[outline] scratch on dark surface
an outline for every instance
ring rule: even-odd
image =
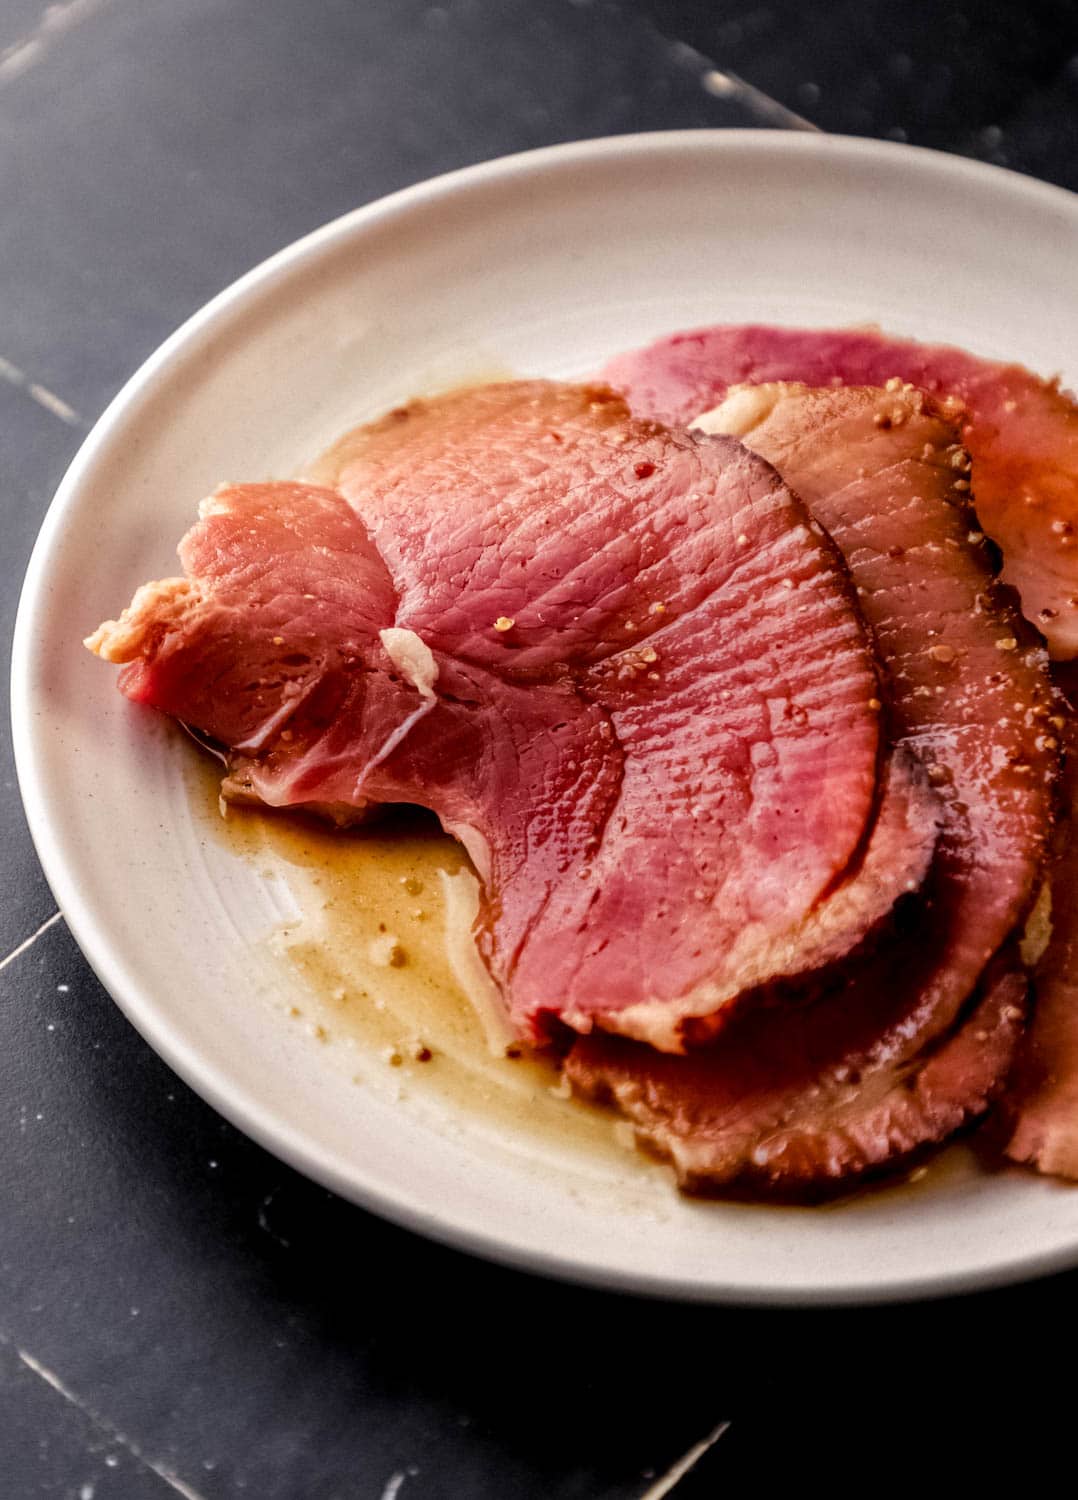
[[[39,383],[35,382],[13,363],[0,356],[0,377],[10,385],[26,394],[40,406],[73,427],[84,428],[89,425],[68,403]]]
[[[698,70],[701,88],[715,98],[738,103],[762,122],[782,128],[818,132],[820,127],[733,72],[719,68],[714,60],[687,43],[664,38],[675,61]]]
[[[164,1464],[150,1459],[137,1444],[100,1417],[90,1406],[69,1389],[59,1377],[27,1352],[16,1348],[15,1352],[22,1365],[49,1386],[84,1417],[113,1444],[126,1450],[136,1461],[155,1475],[185,1500],[204,1500],[199,1494]]]
[[[8,965],[12,963],[31,947],[45,932],[61,919],[61,913],[57,911],[39,926],[40,927],[0,961],[0,971],[4,970]]]
[[[731,1425],[727,1419],[717,1425],[711,1432],[693,1446],[662,1476],[641,1496],[639,1500],[663,1500],[697,1464],[702,1457],[719,1441]]]
[[[0,54],[0,85],[24,73],[40,61],[56,37],[103,7],[109,0],[61,0],[61,2],[47,6],[36,28],[29,34],[13,43]]]
[[[710,67],[702,74],[701,84],[705,91],[717,98],[735,99],[749,107],[760,117],[790,129],[817,132],[820,127],[732,72]]]
[[[269,1212],[277,1193],[276,1188],[262,1200],[257,1213],[257,1223],[259,1228],[284,1249],[291,1249],[291,1241],[286,1238],[273,1227],[269,1217]]]
[[[405,1482],[406,1474],[402,1471],[397,1471],[388,1480],[382,1493],[381,1500],[395,1500]]]

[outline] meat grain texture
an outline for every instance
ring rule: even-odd
[[[1040,886],[1055,817],[1063,714],[1041,643],[994,580],[994,558],[969,502],[984,481],[997,534],[1018,535],[1012,488],[1019,469],[1030,492],[1013,574],[1029,608],[1045,593],[1044,526],[1028,516],[1067,491],[1058,392],[1027,374],[866,334],[830,335],[750,328],[677,336],[610,366],[635,410],[606,387],[519,381],[412,403],[347,436],[298,484],[223,486],[180,547],[185,576],[147,586],[87,643],[123,668],[123,691],[194,726],[227,748],[225,795],[355,820],[383,803],[429,806],[469,851],[483,886],[475,944],[520,1036],[562,1049],[575,1088],[617,1106],[690,1190],[815,1196],[907,1159],[981,1115],[999,1093],[1022,1036],[1029,984],[1016,941]],[[1028,1105],[1010,1149],[1050,1170],[1067,1170],[1035,1110],[1047,1098],[1052,1119],[1076,1096],[1063,959],[1074,939],[1063,926],[1038,976],[1050,995],[1022,1063]],[[661,426],[661,416],[707,428],[690,433]],[[1054,631],[1054,650],[1069,650],[1066,621]]]
[[[769,1027],[749,1018],[743,1032],[695,1063],[690,1109],[684,1074],[676,1078],[642,1050],[629,1054],[598,1038],[578,1044],[567,1066],[576,1086],[593,1095],[613,1094],[655,1146],[670,1153],[688,1185],[698,1186],[753,1182],[786,1192],[811,1191],[889,1165],[946,1136],[983,1111],[1009,1067],[1025,1002],[1025,977],[1012,962],[982,982],[985,967],[1025,918],[1038,889],[1054,812],[1060,740],[1050,721],[1058,708],[1042,646],[993,582],[993,570],[966,508],[957,432],[940,409],[914,389],[892,381],[892,389],[822,389],[780,384],[731,391],[723,405],[700,418],[705,427],[734,433],[777,465],[843,550],[890,687],[890,733],[899,746],[916,747],[942,802],[942,832],[917,920],[886,950],[808,1011]],[[974,1056],[978,1066],[957,1068],[947,1058]],[[633,1067],[648,1077],[632,1084]]]
[[[543,1040],[557,1027],[616,1029],[669,1052],[682,1049],[687,1025],[713,1029],[746,989],[805,972],[859,946],[899,897],[922,880],[937,836],[936,800],[910,753],[895,768],[879,833],[886,856],[868,858],[885,762],[877,669],[841,558],[772,468],[730,438],[687,435],[633,420],[610,391],[537,382],[494,386],[413,405],[352,436],[337,454],[336,489],[291,485],[233,486],[217,492],[180,548],[186,577],[139,594],[125,619],[94,637],[95,650],[130,663],[120,681],[128,695],[174,715],[225,744],[233,755],[225,793],[352,817],[379,803],[412,802],[430,808],[471,853],[484,890],[476,942],[520,1034]]]
[[[1078,1181],[1078,840],[1074,838],[1073,817],[1078,805],[1078,739],[1072,726],[1068,735],[1068,760],[1064,788],[1069,818],[1059,830],[1047,887],[1049,893],[1050,937],[1036,963],[1034,978],[1037,1000],[1033,1020],[1023,1040],[1008,1095],[1007,1114],[1012,1130],[1005,1150],[1009,1157],[1046,1173]]]
[[[1042,380],[1021,366],[978,358],[961,349],[894,338],[866,328],[823,330],[736,324],[675,334],[612,361],[604,374],[615,387],[625,392],[635,412],[682,424],[719,402],[731,385],[797,382],[816,387],[839,385],[884,387],[893,377],[961,406],[961,438],[973,461],[980,524],[1003,550],[1003,580],[1018,589],[1025,613],[1046,637],[1053,658],[1066,661],[1078,656],[1078,405],[1056,380]]]

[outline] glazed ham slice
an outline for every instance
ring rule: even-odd
[[[1078,405],[1057,381],[1042,381],[1021,366],[980,359],[959,349],[887,337],[871,329],[805,330],[751,325],[709,329],[670,336],[647,349],[620,357],[608,367],[605,378],[628,395],[634,410],[666,421],[683,422],[720,401],[729,385],[790,381],[818,387],[831,384],[883,386],[894,377],[940,397],[953,396],[963,404],[962,440],[971,457],[979,523],[1004,551],[1003,579],[1018,588],[1026,615],[1044,633],[1054,658],[1065,660],[1078,656]]]
[[[930,401],[915,389],[825,389],[773,385],[732,390],[721,407],[701,419],[711,430],[734,432],[777,465],[844,551],[891,684],[891,729],[899,743],[916,746],[943,801],[943,829],[917,927],[824,1002],[777,1026],[750,1019],[740,1045],[729,1035],[690,1071],[660,1071],[643,1050],[618,1052],[601,1039],[578,1043],[568,1062],[569,1077],[586,1093],[615,1098],[653,1142],[666,1148],[694,1186],[744,1180],[786,1191],[809,1190],[889,1163],[950,1132],[983,1109],[1012,1055],[1024,983],[1013,977],[982,989],[971,1033],[961,1023],[984,968],[1025,918],[1037,890],[1052,822],[1059,755],[1057,708],[1042,648],[997,588],[978,533],[970,534],[957,433]],[[968,1056],[982,1033],[985,1045],[967,1076],[947,1064],[945,1102],[938,1090],[940,1058]],[[686,1124],[703,1122],[691,1148],[681,1149]]]
[[[653,734],[652,700],[619,702],[618,684],[628,679],[621,654],[616,676],[594,667],[610,646],[604,631],[633,637],[627,660],[640,664],[657,648],[656,677],[672,687],[685,726],[717,687],[719,706],[732,704],[731,691],[700,673],[699,601],[715,580],[672,511],[694,487],[691,453],[645,424],[627,424],[625,406],[608,392],[534,383],[489,387],[407,405],[345,437],[311,472],[311,478],[338,485],[370,526],[402,586],[402,619],[426,640],[519,680],[575,659],[594,668],[588,690],[610,708],[619,742],[632,746],[625,798],[668,799],[667,773],[694,799],[689,738],[682,730],[675,764]],[[916,760],[907,756],[882,782],[886,793],[876,834],[858,850],[845,873],[836,867],[828,897],[781,931],[741,904],[732,884],[723,888],[724,930],[710,949],[708,982],[689,1005],[676,1000],[676,970],[658,994],[621,979],[621,1004],[602,1001],[598,1024],[670,1050],[711,1036],[737,997],[791,977],[803,984],[879,933],[897,899],[920,886],[935,841],[938,811]],[[676,903],[656,883],[654,850],[641,863],[614,839],[590,863],[601,894],[550,901],[513,977],[515,988],[566,995],[560,1019],[585,1032],[598,1008],[581,957],[587,949],[564,939],[607,911],[641,927],[670,954]],[[703,957],[709,953],[710,856],[695,852],[689,868]],[[780,592],[768,602],[767,638],[790,627],[791,579],[782,579]],[[477,516],[487,534],[484,547],[460,546]],[[767,860],[755,876],[757,884],[789,878]],[[621,941],[610,954],[609,992],[618,987]],[[735,552],[752,552],[751,527],[733,532]],[[501,640],[493,637],[487,621],[497,616],[514,621]],[[560,475],[567,469],[588,488],[565,491]],[[768,711],[798,716],[778,695]],[[604,921],[586,941],[609,944]],[[699,767],[720,748],[716,742],[701,749]],[[678,549],[668,556],[661,538],[669,533]],[[706,817],[704,800],[695,799],[694,819]],[[778,816],[802,816],[797,802]],[[835,741],[831,754],[841,758],[848,748]],[[447,574],[445,559],[461,559]]]
[[[143,589],[121,621],[103,626],[89,644],[103,656],[128,663],[120,683],[129,696],[183,719],[229,748],[227,794],[350,816],[386,802],[429,806],[471,852],[484,888],[476,941],[519,1033],[542,1039],[555,1022],[613,1027],[676,1051],[690,1022],[707,1025],[747,987],[794,974],[857,946],[899,895],[919,883],[938,830],[936,805],[907,757],[891,773],[875,854],[868,854],[879,799],[880,703],[873,659],[837,553],[770,466],[727,437],[690,436],[632,420],[608,390],[527,383],[482,389],[414,406],[350,440],[338,477],[344,492],[304,485],[230,486],[211,498],[180,549],[186,577]]]
[[[1028,986],[1027,974],[1011,954],[992,964],[979,998],[966,1018],[927,1053],[896,1052],[885,1062],[876,1028],[889,1019],[899,1025],[908,1003],[903,974],[905,960],[891,953],[892,974],[883,963],[815,1006],[776,1017],[763,1009],[743,1012],[724,1033],[720,1046],[683,1057],[666,1056],[626,1039],[594,1034],[575,1043],[565,1068],[577,1091],[618,1108],[634,1124],[639,1141],[672,1162],[682,1189],[703,1194],[735,1190],[808,1200],[856,1183],[869,1168],[892,1166],[926,1146],[944,1140],[986,1109],[999,1093],[1022,1033]]]
[[[1072,732],[1069,737],[1064,799],[1071,817],[1060,838],[1048,882],[1046,941],[1033,973],[1037,1005],[1008,1088],[1007,1111],[1013,1129],[1005,1153],[1014,1160],[1034,1166],[1043,1173],[1078,1180],[1078,848],[1073,821],[1078,804],[1078,741]]]

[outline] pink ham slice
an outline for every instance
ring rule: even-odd
[[[311,478],[339,485],[363,515],[402,585],[402,619],[423,638],[516,677],[550,670],[551,659],[596,661],[610,619],[638,643],[628,656],[639,663],[652,633],[661,628],[666,669],[681,661],[697,676],[698,645],[679,643],[680,628],[670,617],[695,614],[700,591],[712,582],[690,550],[663,556],[671,500],[694,488],[685,451],[653,451],[668,435],[627,421],[625,407],[609,393],[533,382],[474,390],[407,405],[347,436],[311,470]],[[815,976],[880,932],[897,898],[921,885],[935,840],[937,809],[914,757],[905,757],[883,783],[886,794],[876,836],[859,851],[834,893],[783,932],[765,930],[729,885],[721,897],[728,927],[710,953],[708,986],[674,1024],[676,969],[659,994],[624,989],[617,1008],[606,998],[598,1024],[668,1049],[705,1040],[723,1020],[734,998],[786,978]],[[534,941],[512,982],[569,996],[560,1017],[578,1030],[588,1031],[597,1001],[582,987],[581,946],[564,943],[566,931],[580,932],[610,909],[640,927],[672,955],[677,899],[664,898],[651,851],[640,866],[614,840],[591,863],[601,890],[597,906],[582,910],[579,895],[549,903]],[[665,799],[665,774],[685,781],[689,740],[683,739],[673,768],[634,701],[619,708],[608,672],[601,686],[588,686],[611,710],[620,741],[635,747],[628,770],[632,795]],[[685,724],[708,699],[707,675],[675,688]],[[461,557],[461,534],[479,516],[489,535],[484,547],[464,551],[462,567],[446,576],[445,559]],[[791,580],[784,577],[767,630],[788,628]],[[561,475],[566,466],[588,485],[587,509],[577,488],[565,493]],[[500,613],[514,622],[505,639],[493,641],[488,621]],[[712,889],[707,879],[692,879],[693,901],[708,906]],[[698,939],[708,955],[708,915],[695,906],[690,922],[705,920]],[[735,551],[750,553],[754,538],[737,523]],[[758,871],[758,881],[787,880],[768,860]],[[610,955],[610,994],[616,987],[621,941]],[[587,594],[598,594],[603,614],[580,608]],[[526,565],[530,574],[522,603],[518,571]],[[603,920],[589,940],[609,944]],[[597,422],[608,440],[599,448],[591,436]],[[461,611],[462,598],[479,623],[474,629]],[[719,705],[730,704],[729,689],[718,685]],[[500,979],[496,950],[483,948]],[[642,582],[647,606],[633,609]],[[582,398],[588,400],[588,424],[581,426]],[[707,873],[698,852],[691,869]],[[705,805],[695,798],[697,820]]]
[[[1008,955],[992,963],[980,996],[965,1020],[925,1054],[896,1057],[882,1067],[866,1021],[879,1022],[884,995],[900,1017],[905,1003],[900,982],[875,969],[873,1005],[865,1009],[864,978],[815,1007],[778,1018],[764,1010],[745,1013],[725,1032],[720,1046],[682,1058],[664,1056],[629,1040],[595,1034],[576,1043],[565,1068],[578,1091],[615,1106],[634,1123],[640,1141],[671,1161],[683,1190],[700,1193],[739,1190],[808,1199],[855,1182],[869,1170],[891,1166],[925,1147],[943,1141],[987,1108],[1000,1090],[1022,1032],[1028,981],[1022,966]]]
[[[1003,549],[1003,579],[1018,588],[1026,615],[1044,633],[1054,658],[1066,660],[1078,655],[1078,404],[1055,382],[1041,380],[1020,366],[983,360],[953,347],[926,345],[864,329],[806,330],[749,325],[715,328],[673,335],[642,351],[621,356],[608,366],[604,377],[627,394],[634,411],[666,421],[684,422],[720,401],[729,385],[789,381],[814,386],[833,384],[882,386],[895,377],[935,395],[956,397],[965,406],[961,437],[971,457],[979,523]]]
[[[900,743],[916,745],[943,800],[944,822],[919,927],[904,942],[796,1020],[750,1032],[747,1046],[716,1045],[691,1074],[695,1115],[704,1109],[705,1082],[719,1102],[692,1154],[692,1182],[725,1183],[747,1175],[786,1189],[848,1178],[908,1153],[983,1108],[998,1072],[1009,1062],[1015,1025],[974,1027],[990,1040],[991,1077],[974,1068],[965,1096],[952,1073],[946,1111],[896,1109],[930,1060],[944,1051],[986,964],[1023,920],[1037,889],[1052,821],[1059,756],[1056,703],[1043,651],[995,585],[983,545],[969,542],[964,490],[955,492],[955,430],[919,391],[768,386],[734,391],[707,423],[736,433],[777,465],[842,548],[892,684],[891,729]],[[643,1050],[613,1057],[608,1042],[578,1042],[567,1067],[575,1084],[586,1092],[633,1101],[633,1118],[681,1163],[682,1114],[675,1069],[663,1073],[661,1087]],[[642,1068],[640,1092],[625,1082],[633,1064]]]
[[[414,407],[352,440],[341,481],[352,509],[331,489],[292,485],[232,486],[213,496],[180,549],[187,576],[141,590],[130,611],[90,640],[100,655],[130,663],[120,681],[127,694],[193,724],[233,751],[227,793],[348,816],[378,803],[414,802],[431,808],[472,853],[486,891],[476,940],[520,1034],[542,1038],[557,1017],[581,1030],[614,1025],[671,1051],[681,1048],[685,1023],[714,1016],[746,986],[803,969],[798,933],[812,963],[855,945],[900,891],[918,883],[936,835],[936,810],[906,760],[893,777],[880,835],[892,853],[884,863],[865,854],[876,806],[880,716],[874,663],[837,554],[771,468],[730,439],[686,436],[632,420],[608,391],[533,383],[482,389]],[[820,915],[848,871],[858,873],[870,922],[855,901],[829,925]]]
[[[1078,802],[1078,742],[1072,732],[1068,740],[1068,762],[1065,780],[1065,800],[1069,814],[1049,876],[1050,908],[1050,935],[1034,971],[1036,1008],[1008,1088],[1006,1104],[1013,1131],[1006,1148],[1006,1155],[1048,1174],[1078,1180],[1078,846],[1073,821]]]

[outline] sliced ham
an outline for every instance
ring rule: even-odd
[[[894,377],[938,396],[953,396],[963,404],[962,440],[971,458],[979,521],[1004,552],[1003,579],[1018,588],[1026,614],[1046,636],[1053,656],[1065,660],[1078,656],[1078,404],[1055,382],[1040,379],[1021,366],[984,360],[958,349],[887,337],[870,329],[806,330],[751,325],[715,328],[669,336],[651,347],[613,360],[604,375],[627,394],[635,412],[681,423],[719,402],[730,385],[789,381],[814,386],[835,384],[883,386]]]
[[[961,451],[950,423],[918,390],[841,389],[817,391],[775,384],[728,397],[723,415],[704,416],[704,426],[733,430],[782,470],[843,551],[891,682],[891,730],[899,742],[916,745],[944,804],[944,824],[934,872],[940,939],[934,953],[939,975],[932,990],[954,997],[936,1016],[939,1024],[971,990],[984,963],[1023,920],[1036,894],[1054,820],[1060,762],[1059,698],[1051,684],[1044,649],[995,582],[993,567],[979,532],[971,531],[955,455]]]
[[[882,965],[874,973],[873,1005],[865,1009],[862,978],[818,1006],[776,1018],[765,1011],[746,1012],[725,1032],[720,1046],[677,1059],[624,1039],[595,1035],[577,1041],[565,1065],[568,1076],[578,1092],[615,1106],[633,1123],[640,1141],[671,1161],[684,1190],[701,1193],[738,1189],[794,1198],[812,1197],[904,1160],[928,1145],[939,1143],[986,1110],[999,1091],[1022,1032],[1028,982],[1024,969],[1010,954],[993,963],[968,1017],[925,1054],[883,1057],[871,1031],[887,1001],[899,1018],[906,1004],[901,961],[890,976]]]
[[[1078,1180],[1078,846],[1073,821],[1078,799],[1078,743],[1071,732],[1064,792],[1070,817],[1061,835],[1047,884],[1046,943],[1034,970],[1036,1005],[1031,1026],[1023,1042],[1006,1101],[1012,1131],[1005,1154],[1048,1174]]]
[[[364,810],[363,772],[400,724],[418,707],[415,690],[389,673],[379,628],[392,624],[396,596],[388,572],[366,534],[337,495],[294,484],[226,486],[200,504],[200,520],[179,546],[185,576],[144,585],[118,622],[105,622],[86,644],[110,661],[126,663],[119,684],[129,699],[156,707],[211,735],[232,752],[228,792],[274,803],[318,802],[347,821]],[[361,739],[349,745],[335,736],[335,726],[344,718]],[[312,764],[306,748],[316,741],[320,752]]]
[[[345,437],[311,472],[312,478],[338,485],[362,513],[402,585],[402,618],[426,640],[517,677],[549,670],[551,660],[594,663],[610,647],[603,631],[629,629],[640,650],[661,630],[663,671],[691,673],[675,692],[686,722],[713,689],[730,692],[700,672],[698,601],[714,581],[670,505],[697,483],[684,467],[691,456],[645,424],[626,424],[626,408],[608,392],[532,382],[467,391],[432,401],[416,401]],[[730,883],[722,889],[724,931],[711,951],[708,984],[690,1004],[677,1006],[675,968],[660,991],[629,993],[623,972],[621,1004],[604,1002],[599,1024],[669,1050],[710,1036],[738,995],[795,976],[801,983],[880,931],[895,900],[921,884],[935,840],[938,815],[922,775],[908,757],[885,783],[891,793],[877,835],[853,858],[850,876],[802,918],[780,931],[741,903]],[[586,930],[603,911],[625,913],[671,955],[676,905],[656,885],[651,851],[646,868],[636,867],[614,840],[591,862],[601,891],[597,908],[582,911],[579,896],[549,904],[534,942],[513,982],[569,996],[560,1018],[581,1032],[590,1029],[596,1004],[581,973],[581,947],[564,943],[565,932]],[[663,800],[666,756],[634,701],[619,707],[609,673],[587,689],[610,707],[619,741],[634,745],[627,791]],[[784,578],[767,631],[790,629],[790,583]],[[734,549],[749,555],[756,541],[748,522],[735,528]],[[497,615],[514,620],[512,630],[499,642],[487,623]],[[704,943],[715,914],[695,908],[691,922],[705,921],[694,947]],[[709,880],[693,880],[695,897],[705,908],[713,901]],[[611,993],[623,944],[608,956]],[[473,529],[476,516],[487,534],[486,545],[476,549]],[[687,614],[691,640],[682,646],[677,618]],[[789,878],[762,865],[756,880]],[[577,484],[567,493],[560,475],[570,468]],[[664,555],[672,518],[676,552]],[[705,805],[686,787],[700,820]],[[647,609],[633,608],[643,583]],[[693,870],[705,873],[699,853],[692,855]],[[796,802],[780,815],[801,816]],[[598,943],[610,941],[600,920]],[[596,425],[607,441],[594,443]]]
[[[734,943],[724,967],[729,974],[730,999],[717,1014],[684,1018],[681,1034],[687,1048],[708,1044],[734,1014],[734,1002],[773,1001],[793,995],[803,999],[826,990],[837,971],[866,957],[892,932],[896,918],[924,886],[937,845],[942,819],[940,801],[919,758],[903,745],[890,756],[884,776],[879,810],[860,862],[807,917],[784,950],[777,946],[763,952],[754,964],[745,944]],[[603,1024],[606,1031],[634,1035],[633,1025],[648,1019],[640,1006],[626,1018],[615,1015]]]
[[[616,1027],[669,1051],[682,1048],[687,1024],[706,1026],[747,987],[794,976],[862,945],[900,893],[919,883],[937,834],[938,811],[909,755],[895,766],[879,820],[880,698],[873,658],[838,554],[771,467],[729,438],[685,435],[633,420],[608,390],[530,383],[492,387],[414,405],[348,440],[329,475],[345,493],[309,485],[230,486],[212,497],[180,549],[186,576],[141,590],[129,612],[90,639],[99,654],[125,662],[124,691],[195,726],[232,752],[226,793],[351,817],[378,803],[413,802],[431,808],[470,851],[485,888],[476,940],[520,1034],[542,1039],[555,1024]]]
[[[931,401],[910,387],[883,390],[772,385],[732,392],[703,422],[712,430],[735,432],[778,467],[843,550],[891,683],[891,731],[900,744],[916,746],[943,801],[943,829],[917,928],[818,1005],[768,1028],[761,1016],[742,1049],[722,1043],[684,1075],[668,1071],[657,1093],[643,1051],[614,1055],[600,1041],[579,1043],[569,1061],[570,1076],[586,1091],[637,1101],[648,1099],[646,1127],[650,1138],[673,1149],[680,1132],[675,1080],[681,1075],[715,1091],[720,1126],[711,1131],[712,1147],[693,1158],[693,1181],[699,1186],[711,1160],[716,1183],[730,1181],[742,1171],[788,1188],[850,1178],[939,1137],[942,1120],[976,1115],[1010,1056],[1012,1043],[987,1048],[991,1077],[972,1067],[964,1095],[952,1070],[946,1111],[903,1111],[900,1130],[888,1101],[902,1098],[933,1059],[970,1052],[962,1020],[985,966],[1023,921],[1037,891],[1053,819],[1059,759],[1058,710],[1044,651],[995,584],[979,533],[970,534],[956,432]],[[774,1157],[767,1142],[795,1131],[797,1147]],[[640,1095],[625,1082],[635,1058],[645,1070]],[[671,1113],[670,1133],[660,1126],[664,1107]],[[1013,1040],[1012,1017],[999,1035]],[[603,1081],[608,1057],[618,1070]]]

